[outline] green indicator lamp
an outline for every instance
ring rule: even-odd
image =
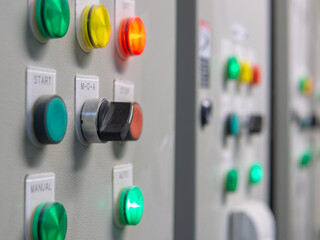
[[[227,79],[237,80],[239,76],[241,68],[240,64],[238,60],[235,56],[232,56],[228,58],[227,63],[226,71],[227,75]]]
[[[35,20],[37,28],[42,36],[42,37],[46,39],[59,38],[63,37],[67,33],[69,26],[70,18],[70,14],[68,0],[36,0],[35,7]]]
[[[238,170],[236,169],[232,169],[228,171],[226,177],[226,191],[231,192],[235,192],[237,188],[238,184]]]
[[[255,164],[251,167],[250,172],[250,183],[254,185],[260,183],[263,177],[264,173],[263,169],[260,164]]]
[[[33,240],[64,240],[66,236],[67,232],[67,214],[65,209],[62,204],[55,202],[43,202],[37,207],[33,217],[32,224],[32,234]]]
[[[120,194],[118,209],[119,213],[120,220],[123,225],[137,225],[140,221],[142,217],[143,213],[144,205],[143,195],[139,187],[135,186],[129,186],[124,188],[123,188]]]
[[[300,167],[308,167],[311,162],[312,162],[313,158],[313,154],[312,150],[305,150],[307,151],[303,152],[300,158],[299,163]]]

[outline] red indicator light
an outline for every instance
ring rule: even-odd
[[[261,68],[257,65],[256,64],[253,68],[253,77],[252,84],[254,85],[258,85],[261,81]]]
[[[144,50],[146,42],[146,32],[144,24],[141,18],[139,17],[130,17],[125,19],[121,22],[119,34],[120,46],[123,57],[127,58],[127,57],[131,56],[140,55]]]

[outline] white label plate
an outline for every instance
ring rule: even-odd
[[[134,100],[134,85],[132,82],[120,80],[114,80],[114,101],[117,102],[133,102]]]
[[[88,145],[83,136],[81,128],[81,121],[80,117],[82,108],[86,100],[90,99],[99,98],[99,78],[100,77],[96,76],[76,75],[75,80],[75,119],[76,133],[79,140],[83,145]]]
[[[44,173],[31,175],[26,176],[25,183],[25,240],[32,240],[31,236],[32,232],[31,227],[31,223],[33,216],[34,212],[38,205],[45,201],[54,202],[55,198],[55,173]]]

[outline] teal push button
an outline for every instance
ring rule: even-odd
[[[67,127],[67,112],[65,104],[61,97],[54,95],[46,95],[38,98],[34,106],[33,121],[33,125],[35,134],[39,142],[43,144],[56,144],[62,141],[65,135]]]
[[[143,195],[139,187],[135,186],[124,187],[120,194],[119,203],[118,209],[119,211],[120,220],[123,225],[137,225],[140,221],[142,217],[143,213],[144,205]]]
[[[229,135],[238,136],[240,133],[240,120],[238,115],[234,113],[233,113],[228,116],[226,126],[227,135]]]

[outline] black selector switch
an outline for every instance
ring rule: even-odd
[[[201,122],[202,126],[204,126],[210,123],[212,119],[212,110],[213,112],[212,102],[208,99],[203,99],[201,103]]]
[[[248,130],[250,134],[256,134],[261,132],[262,131],[263,117],[260,115],[251,115],[249,118],[248,126]]]
[[[137,140],[140,136],[142,128],[142,111],[139,105],[140,104],[128,102],[109,102],[105,99],[91,99],[86,101],[83,106],[81,113],[81,128],[84,139],[89,143],[102,143],[110,141],[114,141]]]
[[[107,101],[103,101],[100,106],[98,114],[98,135],[101,141],[101,142],[114,141],[120,141],[124,140],[127,135],[129,130],[133,112],[133,107],[131,103],[112,102],[110,103]]]

